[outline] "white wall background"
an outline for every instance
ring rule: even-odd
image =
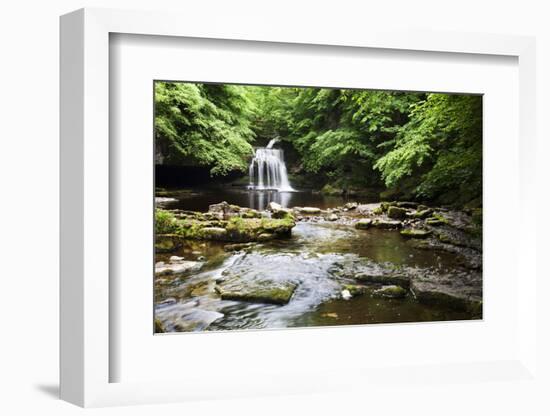
[[[538,97],[539,173],[537,179],[539,218],[539,266],[543,267],[543,255],[549,250],[542,246],[542,235],[550,236],[546,209],[549,205],[548,166],[550,130],[547,119],[550,115],[550,106],[546,99],[550,94],[550,14],[545,7],[547,2],[530,0],[513,1],[465,0],[451,2],[421,0],[333,1],[279,0],[271,1],[99,0],[78,1],[60,0],[14,0],[4,2],[0,10],[0,80],[2,87],[0,91],[0,158],[2,201],[0,208],[0,277],[0,315],[3,321],[0,345],[0,414],[10,415],[29,414],[78,414],[83,410],[57,400],[58,364],[58,88],[58,16],[81,7],[102,7],[177,10],[187,13],[190,19],[203,19],[206,26],[213,14],[223,14],[229,19],[245,16],[260,22],[267,19],[279,22],[282,30],[289,25],[300,25],[305,31],[309,25],[323,25],[328,32],[348,25],[366,26],[387,23],[438,30],[449,30],[536,35],[538,54]],[[342,393],[328,396],[265,398],[248,400],[92,410],[101,415],[137,415],[164,412],[195,414],[337,414],[341,413],[418,414],[547,414],[549,405],[540,400],[544,393],[531,388],[500,383],[482,389],[466,385],[438,386],[415,389],[397,398],[388,387],[387,397],[370,398],[368,390],[360,397],[349,397]],[[539,358],[548,375],[549,330],[539,334],[545,340]],[[541,317],[548,329],[548,306],[540,305]],[[545,284],[537,290],[550,291],[549,285]]]

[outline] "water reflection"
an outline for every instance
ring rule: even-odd
[[[229,203],[260,210],[264,210],[270,202],[275,202],[286,208],[290,208],[296,206],[315,206],[323,209],[340,206],[349,200],[340,196],[327,196],[307,190],[291,192],[281,192],[274,190],[250,190],[245,187],[227,187],[225,188],[217,188],[194,190],[174,190],[170,192],[170,197],[174,197],[175,201],[168,201],[162,204],[169,209],[181,209],[199,211],[207,211],[209,205],[225,201]],[[355,202],[376,202],[371,199],[365,198],[352,198]]]

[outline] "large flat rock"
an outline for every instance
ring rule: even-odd
[[[219,283],[216,287],[216,290],[220,295],[223,300],[233,300],[250,302],[255,303],[265,303],[281,305],[287,304],[290,300],[297,286],[295,283],[286,281],[275,281],[267,279],[263,280],[243,280],[236,277]]]

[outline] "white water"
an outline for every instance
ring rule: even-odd
[[[273,138],[265,148],[258,148],[253,159],[249,167],[250,185],[250,189],[267,190],[275,190],[281,192],[290,192],[294,191],[290,184],[284,159],[284,154],[282,149],[273,149],[273,145],[280,140]]]

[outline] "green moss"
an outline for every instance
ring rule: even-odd
[[[372,211],[374,213],[372,214],[379,215],[383,214],[384,211],[381,206],[376,208]]]
[[[154,323],[154,332],[157,333],[164,333],[166,332],[164,326],[161,321],[157,318],[155,318]]]
[[[407,292],[404,288],[396,285],[393,285],[389,286],[385,286],[379,289],[374,291],[373,294],[374,297],[393,298],[402,298],[406,296]]]
[[[155,209],[155,232],[158,234],[168,234],[173,233],[178,231],[178,222],[173,213],[165,210],[159,209]]]
[[[387,214],[389,218],[396,219],[404,219],[406,218],[407,210],[404,208],[402,208],[394,206],[390,206],[388,209]]]

